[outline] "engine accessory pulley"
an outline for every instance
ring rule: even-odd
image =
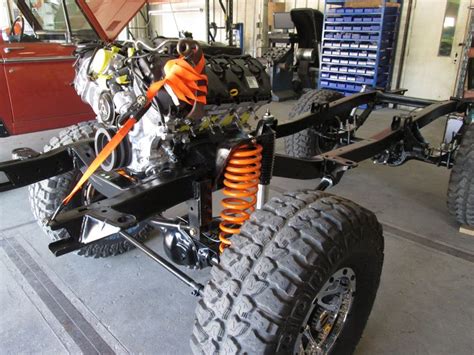
[[[115,114],[114,109],[114,105],[112,96],[109,91],[105,91],[100,94],[98,102],[98,110],[99,108],[98,118],[100,122],[106,125],[112,125],[114,122]]]
[[[127,166],[130,162],[131,159],[130,144],[126,136],[101,165],[102,169],[106,171],[110,171],[118,168]],[[112,128],[106,128],[102,127],[97,130],[95,137],[95,141],[94,144],[96,155],[98,155],[112,138],[116,134],[116,130]]]

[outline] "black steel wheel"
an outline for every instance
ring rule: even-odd
[[[462,140],[455,157],[455,163],[451,172],[447,196],[447,203],[450,214],[454,216],[459,223],[463,225],[474,226],[474,126],[472,123],[466,130],[463,136]]]
[[[327,193],[316,191],[300,191],[273,198],[260,210],[255,211],[241,229],[241,234],[231,237],[232,245],[223,252],[219,265],[212,268],[210,280],[197,307],[191,345],[193,352],[198,354],[349,354],[353,352],[361,336],[374,302],[382,270],[384,245],[381,227],[373,213],[348,200]]]
[[[46,221],[55,211],[65,197],[70,192],[81,175],[79,171],[73,171],[47,179],[29,186],[29,198],[32,211],[35,218],[40,226],[47,235],[54,241],[68,237],[68,233],[65,229],[53,230],[46,225]],[[121,254],[133,248],[131,244],[118,235],[113,235],[109,237],[90,244],[79,250],[77,254],[88,257],[101,258]],[[94,137],[97,126],[97,122],[84,122],[72,126],[60,132],[58,137],[52,138],[49,144],[44,147],[45,152],[61,146],[73,143],[77,141]],[[92,185],[85,185],[69,204],[68,208],[74,208],[89,204],[101,198],[99,194],[94,191]],[[136,235],[137,239],[144,241],[149,237],[153,227],[143,224],[129,230],[129,233]]]
[[[307,158],[332,150],[337,146],[338,142],[336,138],[339,127],[339,121],[336,119],[326,124],[309,128],[292,135],[285,138],[285,150],[288,155],[299,158]],[[344,97],[344,95],[338,92],[325,89],[320,90],[311,90],[302,95],[290,112],[288,118],[293,119],[303,114],[310,112],[313,104],[325,104]]]

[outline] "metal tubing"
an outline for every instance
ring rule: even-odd
[[[308,180],[317,178],[321,178],[323,176],[324,160],[319,158],[317,159],[302,159],[279,154],[275,154],[274,168],[273,172],[273,176],[295,179],[304,180]]]
[[[149,223],[157,227],[166,227],[180,229],[189,231],[193,229],[193,227],[186,225],[182,223],[164,220],[153,219],[155,220],[150,220]]]
[[[195,296],[200,296],[203,289],[204,289],[204,285],[200,284],[177,268],[161,256],[145,245],[135,239],[130,235],[123,231],[118,233],[130,243],[142,251],[153,260],[162,266],[166,270],[172,274],[188,286],[192,288],[193,290],[192,294]]]
[[[417,98],[396,94],[379,92],[377,96],[377,101],[380,103],[386,103],[399,104],[408,106],[419,107],[424,107],[441,102],[439,101],[431,100],[427,99]]]
[[[400,126],[388,128],[367,139],[351,144],[323,154],[321,156],[328,160],[337,158],[341,159],[345,159],[356,162],[360,162],[372,157],[397,142],[402,140],[405,134],[403,125],[401,123]],[[410,124],[414,125],[419,128],[423,127],[442,116],[455,111],[458,109],[458,101],[445,101],[430,105],[415,113],[410,117]]]
[[[332,187],[334,184],[332,177],[326,176],[322,178],[320,182],[316,188],[316,190],[320,191],[324,191],[328,188]]]
[[[210,31],[209,27],[210,23],[210,0],[205,0],[205,5],[204,9],[205,13],[205,25],[206,41],[209,45],[211,43],[210,39],[210,35],[209,31]]]
[[[356,94],[331,102],[325,107],[321,107],[314,112],[301,116],[296,120],[275,127],[276,138],[288,136],[299,132],[304,129],[323,123],[328,120],[341,115],[351,112],[352,109],[361,105],[373,103],[375,104],[384,103],[388,103],[399,104],[416,107],[424,107],[441,103],[438,101],[409,97],[397,94],[386,93],[379,91],[370,91]]]
[[[441,102],[437,102],[428,106],[421,110],[413,114],[413,122],[418,126],[416,127],[421,128],[429,124],[435,120],[447,114],[454,112],[461,112],[465,109],[465,105],[460,105],[458,101],[445,101]]]
[[[258,209],[262,209],[263,205],[268,201],[269,193],[269,186],[268,184],[264,185],[260,184],[258,186],[257,199],[257,203],[256,208]]]
[[[85,144],[82,142],[71,145],[58,148],[35,157],[23,160],[13,160],[0,163],[0,175],[6,175],[7,182],[0,182],[0,192],[18,188],[29,185],[42,180],[68,172],[74,168],[73,159],[69,149],[75,145]]]
[[[407,44],[408,42],[408,38],[410,26],[413,3],[413,1],[412,0],[408,0],[406,20],[405,21],[403,37],[401,45],[401,49],[399,65],[397,75],[396,88],[399,88],[401,84],[402,75],[405,64]]]
[[[375,101],[379,92],[373,91],[370,92],[358,93],[329,103],[326,107],[319,108],[319,110],[300,117],[300,118],[294,121],[280,125],[275,128],[276,138],[280,138],[297,133],[305,129],[325,122],[335,117],[350,113],[353,108]]]
[[[268,17],[266,14],[268,14],[268,6],[269,0],[263,0],[262,5],[262,12],[263,16],[262,16],[261,37],[261,44],[262,50],[268,48],[268,34],[269,30]],[[261,51],[260,55],[264,54]]]
[[[10,24],[10,28],[13,29],[13,21],[14,21],[12,17],[12,11],[10,1],[6,1],[7,10],[8,14],[8,19]]]
[[[62,0],[63,12],[63,14],[65,19],[66,29],[66,41],[67,43],[71,43],[72,41],[72,33],[70,21],[68,11],[66,4],[66,0]]]
[[[233,0],[227,0],[227,25],[226,25],[228,33],[229,41],[229,46],[233,46],[234,45],[233,40]]]

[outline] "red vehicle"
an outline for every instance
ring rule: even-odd
[[[73,53],[75,47],[71,39],[85,39],[98,38],[74,1],[33,1],[17,0],[10,16],[11,30],[4,28],[0,34],[0,137],[63,127],[82,121],[94,119],[95,115],[89,106],[84,104],[71,85],[74,78],[73,64],[75,60]],[[69,21],[65,21],[65,10],[68,14]]]

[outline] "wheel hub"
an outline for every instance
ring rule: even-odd
[[[331,276],[318,293],[313,301],[313,305],[308,314],[307,318],[302,327],[299,338],[296,344],[295,353],[302,355],[310,354],[313,355],[327,354],[331,351],[345,324],[352,305],[356,288],[356,277],[354,271],[348,267],[340,269],[331,275]]]

